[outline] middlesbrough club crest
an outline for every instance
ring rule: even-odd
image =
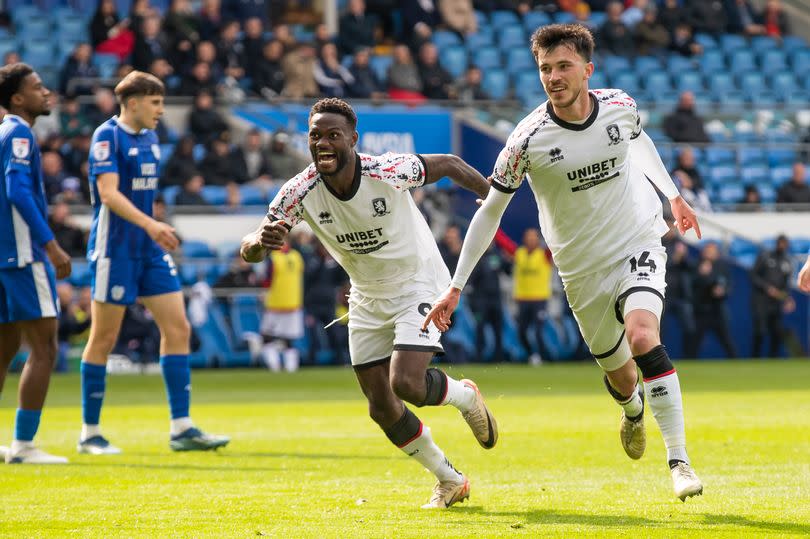
[[[387,203],[386,199],[382,198],[376,198],[372,200],[373,216],[383,216],[390,213],[387,207]]]

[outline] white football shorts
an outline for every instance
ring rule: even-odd
[[[304,313],[302,309],[292,311],[266,311],[263,316],[260,329],[262,335],[268,337],[290,340],[291,341],[299,339],[304,336]]]

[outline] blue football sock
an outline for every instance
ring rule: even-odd
[[[106,383],[106,366],[102,365],[98,365],[82,362],[80,367],[82,395],[83,423],[89,425],[99,425],[100,414],[104,396]]]
[[[190,368],[187,354],[163,355],[160,360],[165,384],[171,412],[171,418],[175,419],[189,416],[190,401]]]
[[[38,429],[41,415],[41,410],[26,410],[18,408],[16,412],[15,429],[15,435],[14,439],[19,441],[30,442],[32,441]]]

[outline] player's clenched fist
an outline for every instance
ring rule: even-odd
[[[435,303],[431,310],[428,313],[422,327],[423,330],[427,329],[430,323],[432,322],[440,332],[446,332],[450,326],[450,319],[452,314],[456,308],[460,299],[461,290],[454,287],[449,287]]]
[[[260,231],[260,242],[263,248],[274,250],[280,249],[284,244],[288,231],[283,221],[277,220],[279,221],[267,222],[266,221]]]
[[[241,252],[242,258],[246,261],[252,263],[256,263],[263,260],[268,250],[275,250],[279,249],[283,246],[288,230],[283,221],[279,220],[275,221],[270,221],[268,217],[265,217],[258,230],[245,236],[242,241]]]

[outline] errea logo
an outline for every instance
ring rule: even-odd
[[[555,163],[556,162],[564,159],[564,156],[562,155],[562,151],[560,148],[556,147],[549,151],[549,154],[551,163]]]
[[[334,222],[331,214],[327,211],[323,211],[318,214],[319,222],[319,224],[331,224]]]

